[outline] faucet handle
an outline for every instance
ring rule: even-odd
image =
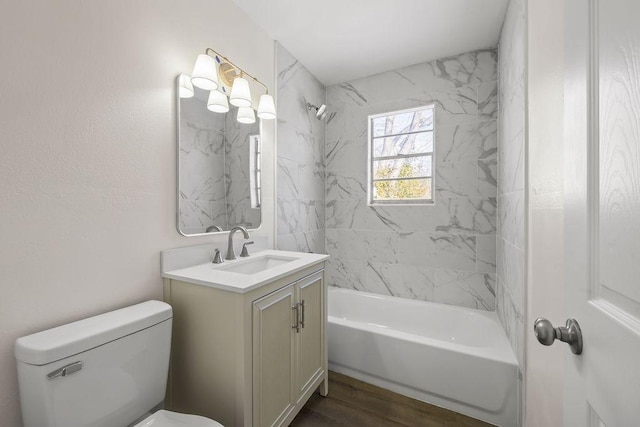
[[[212,262],[212,263],[217,264],[223,263],[224,261],[221,256],[220,251],[220,250],[216,248],[215,251],[214,258]]]
[[[254,241],[252,240],[248,240],[243,243],[242,250],[240,256],[241,257],[248,257],[249,255],[248,251],[246,246],[254,243]]]

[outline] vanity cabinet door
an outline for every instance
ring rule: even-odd
[[[292,284],[253,302],[253,369],[254,373],[253,392],[253,426],[263,427],[281,424],[295,407],[297,392],[294,388],[295,368],[294,342],[296,331],[292,326],[297,320],[295,286]]]
[[[316,274],[297,282],[298,290],[298,298],[300,314],[300,331],[296,337],[298,342],[296,346],[298,363],[296,379],[296,390],[298,398],[302,399],[304,394],[308,389],[323,372],[325,353],[324,349],[325,335],[325,324],[324,319],[325,315],[324,298],[325,294],[322,273]]]

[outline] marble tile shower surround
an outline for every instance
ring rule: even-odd
[[[206,228],[214,224],[228,230],[234,225],[241,224],[249,228],[257,228],[260,224],[260,210],[251,208],[249,188],[250,183],[247,168],[249,161],[249,136],[260,132],[258,125],[244,125],[237,122],[233,114],[218,114],[207,111],[205,101],[194,97],[181,100],[180,154],[182,166],[180,170],[180,226],[182,231],[188,234],[205,232]],[[219,144],[224,138],[225,144]]]
[[[495,309],[496,271],[497,182],[497,127],[498,99],[497,50],[481,50],[412,66],[332,86],[327,88],[327,104],[335,113],[326,125],[326,249],[330,256],[325,275],[330,285],[487,310]],[[436,124],[435,137],[435,204],[419,206],[367,206],[367,119],[369,115],[421,106],[435,103]]]
[[[276,50],[277,82],[277,111],[278,115],[277,124],[278,143],[277,154],[277,249],[321,253],[325,253],[325,171],[324,158],[325,126],[324,122],[317,120],[314,114],[307,110],[306,103],[317,105],[325,103],[325,87],[285,49],[277,43]]]
[[[525,270],[525,144],[525,71],[526,39],[525,0],[512,0],[508,8],[500,41],[499,80],[500,84],[499,109],[498,197],[497,244],[497,312],[521,367],[524,363],[524,344]]]
[[[227,212],[224,188],[225,153],[222,147],[214,142],[224,138],[225,122],[225,115],[211,114],[206,108],[205,102],[194,97],[181,100],[180,155],[183,167],[180,168],[180,228],[186,233],[202,233],[209,225],[218,224],[222,227],[227,227]]]
[[[500,41],[499,82],[500,86],[498,120],[499,124],[498,183],[498,203],[499,209],[497,221],[497,279],[496,310],[519,364],[519,425],[524,425],[524,412],[523,408],[525,359],[525,297],[526,293],[525,264],[525,140],[526,136],[525,117],[526,100],[525,95],[526,39],[526,0],[511,0],[506,14]]]

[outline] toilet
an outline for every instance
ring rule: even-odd
[[[20,338],[15,342],[15,347],[22,414],[24,427],[223,427],[219,423],[205,417],[162,410],[166,389],[171,343],[172,307],[157,300],[142,303],[75,322]]]

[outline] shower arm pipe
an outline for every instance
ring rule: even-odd
[[[211,48],[207,48],[204,54],[211,56],[210,53],[211,52],[223,59],[226,62],[235,68],[240,71],[241,76],[245,75],[251,78],[255,82],[264,88],[266,94],[270,94],[269,93],[268,87],[257,78],[247,72],[242,68],[238,66],[223,55]]]

